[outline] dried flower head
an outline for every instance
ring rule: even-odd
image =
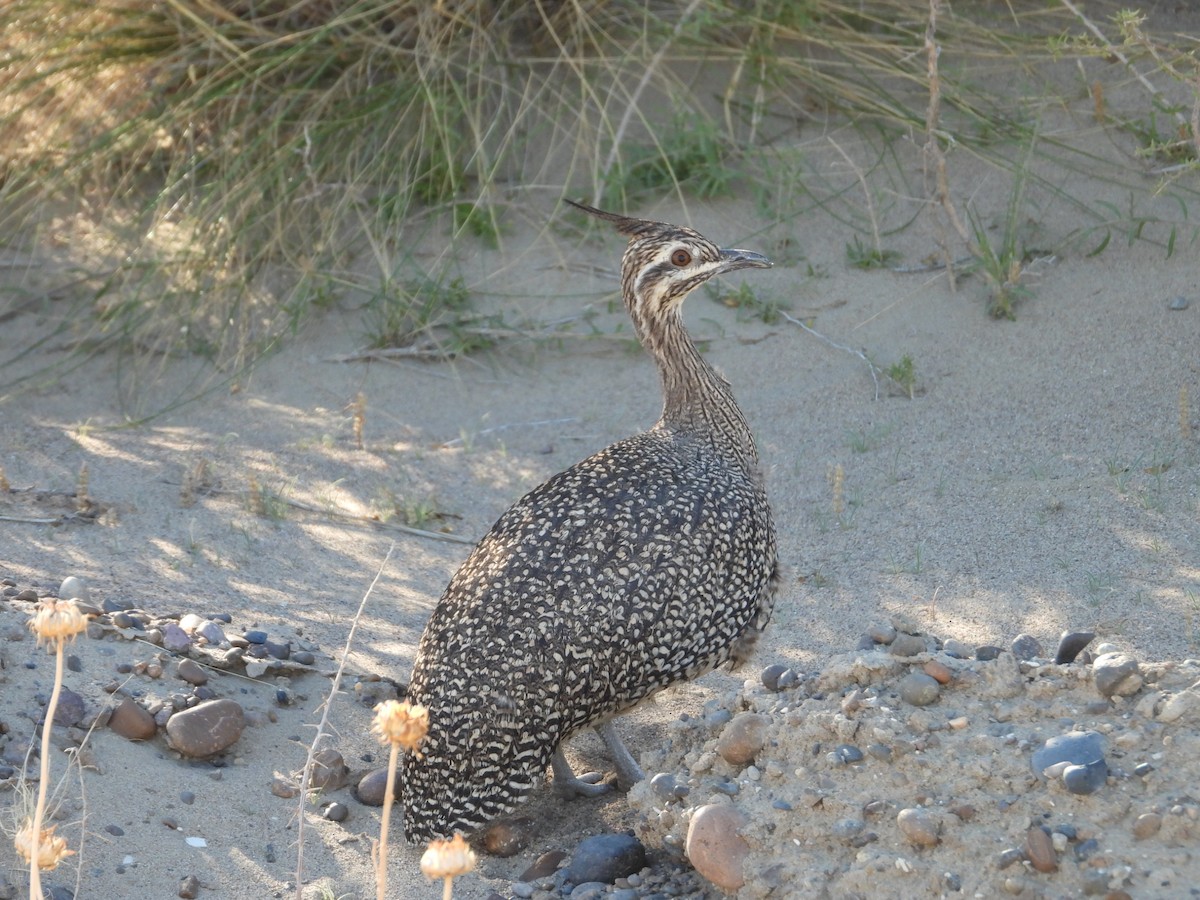
[[[457,877],[473,870],[476,864],[476,857],[461,834],[456,833],[451,840],[432,840],[420,861],[420,867],[423,874],[430,879]]]
[[[73,601],[46,598],[41,603],[37,612],[30,621],[29,626],[37,636],[38,644],[49,643],[65,643],[87,628],[86,618]]]
[[[417,746],[427,733],[429,724],[427,707],[388,699],[377,706],[371,729],[381,744],[394,744],[412,752],[420,758]]]
[[[53,870],[66,857],[76,852],[68,849],[66,839],[54,835],[54,825],[41,830],[37,850],[39,869]],[[27,819],[24,825],[16,834],[14,844],[19,855],[28,863],[32,862],[33,850],[32,846],[33,830],[32,822]]]

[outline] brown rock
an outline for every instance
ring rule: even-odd
[[[567,858],[568,854],[564,851],[556,850],[544,853],[530,866],[523,872],[518,880],[524,882],[532,882],[553,875],[557,870],[561,862]]]
[[[332,791],[342,788],[348,781],[349,769],[340,753],[332,748],[325,748],[314,754],[312,767],[309,777],[309,788],[317,790]]]
[[[192,685],[197,686],[203,685],[207,683],[209,677],[207,671],[195,661],[189,658],[182,658],[178,664],[176,672],[178,677]]]
[[[130,698],[126,698],[114,709],[108,723],[110,729],[115,733],[131,741],[141,741],[148,740],[156,734],[157,728],[152,715]]]
[[[764,745],[766,731],[769,721],[765,716],[751,712],[743,712],[735,716],[725,727],[716,745],[717,753],[729,763],[738,767],[749,765]]]
[[[195,900],[199,895],[201,885],[199,879],[194,875],[189,874],[182,879],[178,891],[178,897],[188,900]]]
[[[1152,837],[1158,833],[1162,824],[1162,816],[1156,813],[1146,813],[1138,816],[1134,823],[1132,830],[1136,839],[1143,840]]]
[[[169,745],[183,755],[192,758],[200,758],[210,756],[225,750],[237,741],[244,729],[245,721],[242,706],[230,699],[220,699],[200,703],[196,706],[173,715],[167,722],[166,731]]]
[[[533,823],[527,818],[506,821],[502,820],[493,821],[485,828],[482,838],[485,850],[491,855],[503,858],[514,856],[529,844],[529,826]]]
[[[729,805],[707,805],[699,808],[690,819],[685,845],[685,852],[693,867],[706,879],[726,891],[736,891],[744,885],[743,864],[750,851],[749,845],[737,831],[747,823],[745,815],[736,807]]]
[[[953,679],[953,673],[951,669],[939,660],[931,659],[924,664],[923,668],[924,672],[932,677],[943,685],[947,684]]]
[[[1049,834],[1039,826],[1034,826],[1028,829],[1026,837],[1026,854],[1033,868],[1039,872],[1046,873],[1057,871],[1058,867],[1058,857]]]
[[[359,801],[365,805],[372,806],[383,806],[385,797],[387,774],[388,769],[386,767],[376,769],[364,775],[360,780],[356,788],[355,793]],[[397,796],[400,790],[397,782]]]
[[[912,844],[919,847],[934,847],[940,842],[940,822],[930,813],[923,808],[904,808],[897,814],[897,824],[904,837]]]
[[[299,794],[299,790],[298,786],[288,779],[278,775],[272,781],[270,789],[275,796],[285,799],[289,799],[293,798]]]

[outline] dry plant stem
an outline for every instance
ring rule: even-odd
[[[780,315],[787,321],[798,326],[808,333],[834,348],[854,355],[866,362],[874,384],[874,400],[879,401],[880,390],[878,374],[881,370],[870,359],[864,352],[836,342],[812,328],[799,319],[781,310]]]
[[[376,870],[377,900],[386,900],[387,889],[387,847],[391,809],[394,801],[395,779],[400,748],[400,744],[392,742],[390,752],[381,821],[380,837],[376,853]]]
[[[443,900],[452,900],[452,889],[453,877],[447,877],[444,879],[443,894]]]
[[[858,181],[863,191],[868,214],[872,230],[873,248],[882,259],[882,248],[876,212],[872,196],[862,171],[855,163],[848,153],[831,137],[828,137],[829,142],[845,160]]]
[[[373,580],[364,594],[349,629],[341,660],[332,680],[329,692],[323,705],[322,717],[317,727],[317,733],[309,747],[303,771],[300,788],[296,846],[297,862],[295,881],[296,885],[296,900],[303,900],[303,849],[305,814],[309,786],[315,755],[326,733],[332,703],[338,692],[350,650],[353,645],[354,637],[369,598],[386,568],[396,546],[393,540]]]
[[[56,661],[54,685],[46,710],[41,741],[38,795],[33,818],[31,842],[30,898],[39,898],[43,896],[40,878],[40,840],[45,811],[47,787],[49,783],[49,768],[50,738],[54,717],[61,692],[64,662],[63,641],[59,638],[56,642]]]

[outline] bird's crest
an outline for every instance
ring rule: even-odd
[[[664,224],[648,220],[639,219],[608,212],[565,198],[568,204],[594,216],[614,224],[618,232],[632,238],[645,237],[662,231]]]

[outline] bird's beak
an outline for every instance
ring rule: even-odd
[[[772,263],[767,257],[755,252],[738,249],[721,249],[720,254],[721,263],[718,274],[721,274],[748,267],[767,268],[772,267]]]

